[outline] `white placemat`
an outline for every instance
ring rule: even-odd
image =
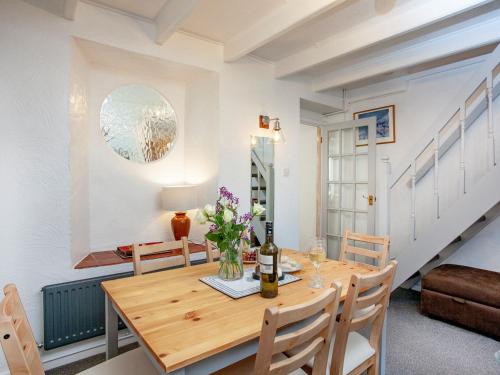
[[[235,299],[241,298],[247,296],[260,292],[260,281],[253,279],[252,274],[254,268],[249,268],[244,270],[244,275],[242,279],[231,281],[225,281],[221,279],[216,275],[208,276],[200,278],[200,281],[221,292]],[[289,274],[285,274],[284,279],[278,281],[279,287],[299,280],[302,278]]]

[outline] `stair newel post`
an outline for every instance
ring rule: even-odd
[[[460,120],[460,186],[460,190],[464,195],[466,192],[466,183],[465,160],[465,103],[460,108],[459,118]]]
[[[494,131],[493,108],[493,76],[491,72],[486,79],[487,87],[486,92],[487,96],[488,116],[487,114],[488,122],[488,143],[487,147],[488,153],[488,170],[492,166],[496,166],[496,159],[495,140]]]
[[[385,211],[385,234],[390,235],[391,212],[390,197],[391,188],[390,184],[391,168],[390,160],[388,156],[383,156],[385,157],[380,158],[385,165],[385,187],[384,191]]]
[[[415,242],[416,238],[416,159],[414,159],[411,166],[411,172],[412,170],[411,179],[411,212],[412,232],[413,239]]]
[[[439,194],[439,132],[434,138],[434,197],[436,213],[436,218],[439,219],[440,217]]]

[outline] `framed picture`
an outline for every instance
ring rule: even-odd
[[[353,119],[361,119],[369,117],[376,117],[376,144],[395,143],[395,105],[388,105],[390,106],[381,107],[353,113]],[[368,144],[368,126],[360,127],[359,126],[356,137],[356,146],[363,146]]]

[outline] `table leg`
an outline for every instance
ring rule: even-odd
[[[384,322],[382,330],[381,341],[381,345],[380,360],[379,365],[380,363],[379,374],[381,375],[385,375],[385,370],[386,354],[386,350],[387,320],[387,313],[384,318]]]
[[[118,355],[118,316],[113,306],[112,302],[109,298],[107,294],[105,294],[105,315],[106,349],[106,359],[108,360]]]

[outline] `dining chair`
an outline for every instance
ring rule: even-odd
[[[393,282],[397,266],[397,261],[391,261],[385,268],[378,272],[366,275],[355,274],[351,276],[350,282],[334,341],[330,375],[357,375],[367,371],[368,375],[375,375],[379,373],[380,350],[381,336]],[[363,329],[369,329],[368,338],[357,332]]]
[[[374,236],[358,233],[356,233],[346,230],[342,240],[342,244],[340,252],[339,261],[344,262],[348,262],[349,260],[348,254],[351,254],[361,256],[372,259],[376,262],[379,262],[374,266],[367,263],[368,267],[379,270],[386,267],[389,257],[390,240],[389,236]],[[356,246],[356,242],[355,241],[371,245],[374,247],[381,246],[381,250],[372,250],[365,248]]]
[[[176,241],[164,242],[156,244],[145,245],[133,244],[133,256],[134,274],[139,275],[164,269],[177,266],[190,266],[190,255],[187,237],[182,237],[181,240]],[[182,249],[182,254],[178,256],[174,256],[155,259],[145,261],[140,258],[143,256],[164,252],[177,249]]]
[[[314,357],[314,364],[312,368],[312,375],[324,375],[328,361],[329,349],[334,328],[342,288],[340,284],[335,284],[310,301],[293,306],[282,308],[275,306],[266,308],[264,315],[257,354],[213,373],[217,375],[238,375],[253,374],[257,375],[286,374],[305,374],[300,368]],[[300,346],[294,355],[288,356],[283,353]]]
[[[41,375],[45,374],[37,344],[18,293],[17,289],[14,284],[9,284],[4,287],[4,297],[0,303],[0,335],[1,345],[11,374]],[[125,375],[134,375],[139,374],[143,375],[156,374],[158,373],[151,362],[141,348],[137,348],[120,355],[80,373],[82,375],[110,375],[114,374]]]
[[[385,315],[389,301],[391,288],[397,265],[397,261],[392,261],[383,270],[367,275],[356,274],[352,275],[340,318],[329,352],[329,358],[326,373],[332,375],[358,375],[367,370],[368,375],[379,374],[380,341]],[[313,361],[309,361],[302,369],[308,374],[312,374]],[[369,339],[356,331],[361,330],[370,325]],[[293,350],[287,355],[294,354]]]
[[[214,259],[218,258],[220,257],[220,253],[218,249],[213,242],[208,240],[205,240],[206,254],[207,263],[210,263],[214,261]]]

